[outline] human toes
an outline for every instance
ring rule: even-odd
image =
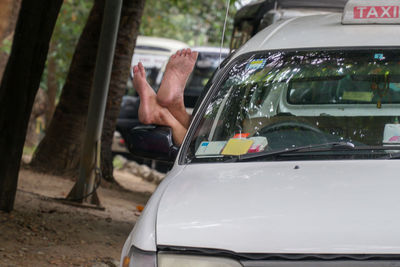
[[[133,67],[133,73],[136,75],[138,73],[139,69],[137,65],[136,65],[134,66]]]
[[[177,50],[171,57],[171,58],[175,58],[179,56],[180,56],[181,50]]]
[[[138,68],[140,73],[142,77],[145,77],[146,74],[145,69],[142,63],[140,62],[139,61]]]
[[[181,52],[181,56],[184,57],[188,55],[188,51],[187,50],[189,49],[182,49]]]
[[[197,51],[193,51],[190,55],[190,57],[192,60],[196,60],[198,56],[198,52]]]
[[[190,48],[187,48],[186,51],[185,56],[190,56],[192,52]]]
[[[186,57],[188,54],[188,49],[183,49],[182,52],[181,56],[182,55],[184,57]]]

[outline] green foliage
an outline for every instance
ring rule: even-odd
[[[124,165],[124,161],[122,157],[120,156],[115,156],[113,159],[113,165],[114,169],[122,169]]]
[[[221,41],[226,9],[226,0],[205,0],[201,1],[183,0],[146,0],[145,8],[140,30],[141,35],[163,37],[175,39],[185,42],[192,46],[207,45],[219,46]],[[236,0],[230,0],[229,15],[225,34],[224,43],[225,47],[229,46],[229,42],[233,25],[233,16],[236,10],[233,4]]]
[[[55,60],[56,64],[56,78],[58,86],[58,94],[60,93],[66,77],[72,58],[75,48],[88,16],[94,1],[82,0],[64,0],[53,34],[51,42],[54,47],[53,51],[49,51],[48,60],[51,58]],[[41,87],[46,90],[47,88],[46,82],[48,70],[46,69],[42,78]]]
[[[24,146],[23,149],[23,155],[32,156],[34,153],[37,147],[38,146]]]
[[[12,42],[11,38],[5,38],[2,42],[0,49],[0,52],[4,52],[9,55],[11,51],[12,43]]]
[[[180,40],[193,46],[198,45],[210,45],[219,46],[221,41],[226,9],[226,0],[205,0],[201,1],[183,0],[146,0],[145,8],[142,20],[140,31],[141,35],[163,37]],[[48,60],[52,59],[56,61],[56,67],[55,71],[58,88],[58,97],[65,81],[75,48],[87,19],[91,8],[93,5],[93,0],[64,0],[56,25],[52,38],[54,49],[49,51]],[[225,47],[229,46],[229,42],[233,25],[233,16],[236,10],[233,4],[237,0],[230,0],[230,7],[224,43]],[[49,70],[46,68],[43,75],[40,87],[47,91],[47,74]],[[4,48],[7,52],[7,45],[3,45]]]

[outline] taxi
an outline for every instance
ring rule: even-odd
[[[400,266],[400,161],[400,1],[378,0],[349,0],[342,14],[313,15],[281,21],[261,31],[227,59],[206,86],[206,93],[196,112],[173,168],[151,197],[124,246],[121,257],[121,266],[177,267],[181,266],[268,267]]]

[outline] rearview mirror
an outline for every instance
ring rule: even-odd
[[[172,132],[171,128],[167,127],[148,125],[144,125],[142,126],[138,126],[132,129],[128,137],[127,143],[129,151],[135,156],[145,158],[161,161],[169,162],[173,162],[177,155],[179,148],[174,145],[172,137]]]

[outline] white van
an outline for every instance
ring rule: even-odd
[[[397,207],[400,202],[400,38],[399,1],[349,0],[343,14],[332,14],[300,17],[279,22],[260,32],[237,51],[212,78],[207,87],[208,91],[197,111],[171,171],[152,196],[124,246],[121,259],[121,266],[177,267],[181,266],[268,267],[327,267],[400,266],[400,214]],[[164,127],[154,130],[138,129],[140,142],[150,145],[144,149],[149,156],[169,158],[172,138]],[[148,143],[158,141],[157,150]]]

